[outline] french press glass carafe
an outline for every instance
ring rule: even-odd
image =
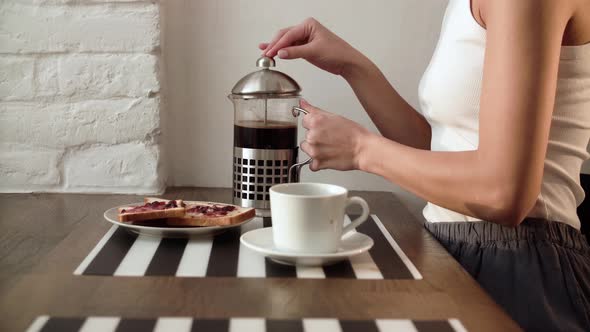
[[[269,190],[272,185],[298,181],[300,166],[309,162],[297,164],[298,146],[297,134],[299,113],[304,111],[298,107],[301,89],[295,80],[283,73],[269,68],[275,66],[275,62],[272,58],[260,57],[255,65],[261,69],[247,75],[238,81],[228,96],[234,105],[234,141],[233,164],[233,203],[240,206],[257,208],[257,215],[270,215],[270,205]]]

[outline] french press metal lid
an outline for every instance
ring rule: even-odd
[[[251,99],[254,98],[279,98],[283,97],[287,98],[300,96],[301,88],[295,80],[282,72],[270,69],[276,66],[274,59],[267,57],[261,57],[256,61],[256,66],[262,69],[251,73],[245,76],[236,83],[232,90],[231,98]]]

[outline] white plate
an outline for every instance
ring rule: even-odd
[[[316,266],[332,264],[349,258],[367,251],[373,246],[374,242],[370,237],[364,234],[356,232],[352,232],[344,237],[337,252],[333,253],[318,254],[304,253],[297,253],[282,251],[274,246],[272,232],[272,227],[262,228],[250,231],[242,235],[240,239],[241,243],[247,247],[263,255],[268,257],[274,261],[282,264],[293,265]]]
[[[246,220],[241,223],[225,226],[211,226],[203,227],[199,226],[185,227],[174,227],[168,226],[162,227],[158,226],[140,225],[122,222],[118,221],[118,209],[122,207],[142,205],[146,203],[138,203],[128,204],[112,208],[104,212],[104,218],[108,221],[118,226],[125,228],[130,231],[136,233],[159,237],[178,238],[186,238],[196,236],[211,235],[218,234],[233,228],[239,227],[253,219],[253,218]],[[144,222],[148,223],[149,221]]]

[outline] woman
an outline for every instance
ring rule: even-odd
[[[280,31],[271,41],[260,45],[264,55],[286,59],[303,58],[319,68],[344,77],[383,136],[373,134],[352,121],[301,102],[310,113],[302,122],[308,130],[301,148],[313,158],[312,169],[362,170],[385,177],[428,201],[424,214],[427,220],[426,227],[523,328],[533,330],[590,331],[590,249],[579,229],[581,225],[575,210],[585,196],[578,182],[581,165],[588,156],[586,149],[590,135],[590,7],[587,0],[450,0],[446,13],[438,46],[420,84],[420,109],[416,110],[404,101],[370,60],[313,19]]]

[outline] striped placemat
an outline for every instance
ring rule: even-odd
[[[98,316],[84,317],[60,317],[38,316],[26,332],[85,332],[100,331],[108,332],[143,331],[166,332],[170,331],[177,332],[268,332],[392,332],[466,332],[466,330],[458,319],[439,320],[377,319],[373,320],[341,320],[333,318],[275,319],[254,318],[196,319],[190,317],[162,317],[155,319],[142,319]]]
[[[322,267],[289,266],[276,263],[243,246],[238,239],[242,233],[258,228],[271,226],[271,218],[257,218],[239,228],[211,237],[201,237],[186,239],[159,238],[146,235],[137,235],[117,226],[113,226],[86,257],[73,273],[77,275],[206,277],[270,277],[325,278],[388,279],[422,279],[421,275],[401,249],[376,215],[371,215],[368,221],[357,227],[358,231],[371,237],[375,244],[368,252],[339,263]],[[350,223],[350,217],[346,215],[346,221]]]

